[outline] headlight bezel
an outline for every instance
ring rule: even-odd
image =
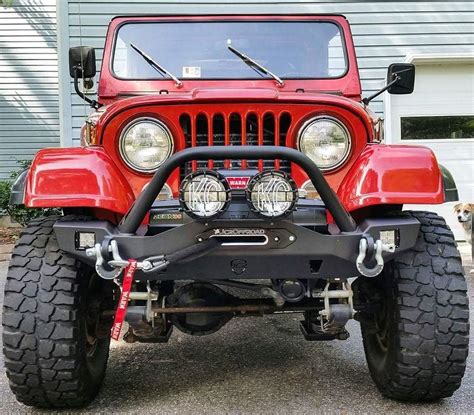
[[[127,123],[124,128],[123,128],[119,137],[118,148],[120,156],[126,166],[135,172],[146,174],[152,174],[156,172],[166,160],[170,158],[173,153],[175,148],[174,137],[168,126],[162,121],[156,118],[146,116],[137,118],[136,118]],[[160,164],[152,168],[143,168],[130,161],[129,157],[127,156],[124,148],[125,142],[125,138],[129,131],[138,124],[145,122],[154,124],[163,130],[167,136],[169,141],[169,149],[166,156]]]
[[[324,121],[329,121],[333,122],[341,128],[345,134],[347,138],[347,146],[344,153],[342,158],[336,163],[328,167],[324,167],[318,166],[321,171],[326,173],[335,171],[344,165],[350,157],[352,150],[352,135],[349,129],[344,122],[340,119],[330,115],[325,114],[321,115],[314,116],[307,120],[303,124],[298,131],[296,141],[298,151],[299,151],[311,158],[302,150],[301,145],[302,138],[305,132],[310,126],[316,122],[323,120]]]

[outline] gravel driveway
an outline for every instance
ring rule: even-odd
[[[164,345],[152,345],[119,343],[113,346],[104,387],[98,398],[87,408],[89,412],[111,412],[177,414],[224,413],[252,414],[261,413],[378,413],[429,414],[472,413],[474,409],[474,373],[472,355],[462,387],[454,396],[439,403],[426,405],[398,403],[381,397],[371,380],[366,366],[358,324],[353,322],[349,326],[350,340],[321,343],[306,342],[298,331],[298,315],[241,319],[233,320],[219,332],[207,337],[191,337],[175,331],[169,343]],[[0,369],[0,413],[30,413],[34,411],[17,403],[9,389],[1,359]],[[0,278],[2,297],[7,265],[4,261],[0,266]],[[469,276],[471,304],[474,304],[474,276]],[[471,336],[471,351],[474,346]]]

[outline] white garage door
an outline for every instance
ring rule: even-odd
[[[396,144],[413,144],[428,146],[434,151],[439,162],[448,168],[454,176],[458,189],[461,202],[474,202],[474,61],[448,62],[439,63],[427,62],[416,63],[415,92],[410,95],[391,95],[387,104],[388,132],[387,141]],[[453,203],[448,203],[431,209],[444,216],[455,233],[457,239],[464,239],[464,234],[452,211]],[[405,206],[406,209],[413,208],[426,209],[428,206]]]

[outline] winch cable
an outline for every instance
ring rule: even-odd
[[[211,238],[180,250],[170,254],[162,254],[149,257],[137,262],[137,269],[141,270],[146,273],[156,272],[164,270],[171,264],[193,260],[205,255],[220,246],[221,243]],[[96,258],[95,267],[97,274],[101,277],[107,280],[114,280],[121,274],[123,269],[128,268],[130,260],[125,260],[120,256],[118,242],[113,239],[104,239],[102,244],[98,243],[92,248],[86,249],[87,256]]]
[[[165,256],[165,260],[170,264],[182,262],[188,262],[194,260],[203,256],[207,254],[211,251],[222,245],[217,239],[211,238],[204,241],[190,246]]]
[[[221,243],[215,239],[211,238],[209,239],[187,247],[175,252],[171,254],[163,255],[155,257],[147,258],[147,261],[150,261],[154,266],[149,270],[144,269],[144,272],[156,271],[155,263],[160,263],[165,265],[158,265],[159,268],[165,268],[171,264],[175,264],[179,262],[187,262],[192,261],[203,256],[207,254],[211,251],[221,246]]]

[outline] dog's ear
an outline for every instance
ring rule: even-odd
[[[455,212],[462,207],[462,203],[457,203],[457,204],[453,206],[453,208],[454,212]]]
[[[468,206],[469,206],[469,210],[472,212],[474,212],[474,203],[469,203]]]

